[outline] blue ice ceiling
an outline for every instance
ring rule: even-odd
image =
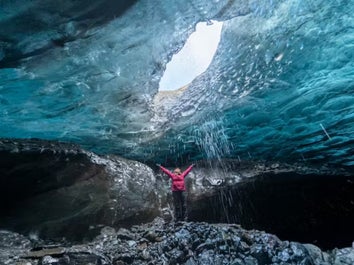
[[[354,2],[342,0],[334,1],[317,0],[259,1],[194,0],[184,1],[149,0],[131,1],[104,0],[90,1],[43,1],[8,0],[0,2],[0,138],[39,138],[75,142],[87,149],[100,153],[113,153],[144,161],[190,160],[220,158],[278,160],[288,162],[328,163],[340,167],[354,165],[354,98],[353,93],[354,77]],[[194,80],[187,88],[167,93],[158,92],[159,81],[169,60],[183,45],[199,21],[224,21],[218,49],[208,70]]]

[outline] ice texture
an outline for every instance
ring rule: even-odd
[[[143,161],[179,162],[188,160],[234,158],[241,160],[257,159],[326,164],[354,167],[354,97],[353,93],[354,59],[354,6],[352,1],[340,0],[329,1],[321,0],[242,0],[238,1],[216,0],[182,0],[178,1],[156,0],[124,1],[112,0],[82,1],[33,1],[18,0],[0,2],[0,138],[38,138],[74,142],[89,150],[99,153],[112,153]],[[209,68],[184,89],[164,94],[158,91],[158,85],[166,66],[172,55],[180,50],[198,22],[211,20],[224,21],[220,44]]]

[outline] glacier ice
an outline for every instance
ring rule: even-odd
[[[326,163],[340,167],[354,167],[354,108],[353,83],[354,29],[353,6],[351,1],[298,0],[182,1],[151,0],[127,1],[100,0],[90,5],[85,1],[33,1],[18,0],[1,2],[0,25],[0,138],[40,138],[74,142],[97,153],[114,153],[138,160],[179,162],[188,159],[233,157],[241,160],[256,159],[314,163]],[[161,95],[158,91],[158,85],[168,62],[181,48],[198,23],[211,20],[224,21],[219,47],[209,68],[186,88]]]

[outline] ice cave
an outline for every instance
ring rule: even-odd
[[[354,3],[349,0],[238,0],[139,0],[53,1],[0,0],[0,249],[0,263],[11,264],[63,264],[306,264],[346,265],[354,261]],[[218,252],[201,239],[182,254],[165,244],[164,260],[151,249],[148,256],[111,254],[111,258],[102,258],[106,252],[82,251],[91,255],[78,258],[72,248],[56,254],[32,254],[54,248],[34,247],[41,243],[46,246],[64,239],[72,243],[96,241],[113,235],[110,229],[131,229],[132,225],[146,224],[158,218],[168,219],[170,209],[169,180],[162,175],[155,164],[185,168],[192,163],[196,165],[187,181],[189,221],[176,237],[181,245],[188,229],[200,229],[207,224],[239,225],[248,231],[259,230],[277,236],[279,240],[303,243],[310,256],[302,257],[289,242],[292,255],[270,254],[271,236],[260,253],[257,247],[240,256],[232,252],[228,242],[229,255],[219,253],[225,250],[218,245]],[[214,35],[199,40],[191,53],[177,58],[201,27],[214,29]],[[117,240],[127,240],[129,246],[150,246],[148,242],[120,232]],[[168,72],[174,59],[184,64],[173,72]],[[253,235],[241,246],[246,249],[258,237]],[[200,71],[197,60],[207,61]],[[312,244],[319,247],[317,252],[305,245]],[[207,55],[203,53],[210,46],[214,53]],[[153,244],[160,244],[159,237],[154,237]],[[346,249],[333,255],[332,249]],[[28,250],[32,251],[30,255],[18,254]]]

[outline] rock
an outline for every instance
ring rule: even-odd
[[[124,263],[126,262],[120,260],[116,260],[116,262],[115,260],[113,264],[116,265],[125,265],[128,263]]]
[[[304,244],[303,246],[305,247],[311,257],[314,262],[322,264],[320,263],[322,263],[325,265],[329,264],[329,254],[325,252],[321,251],[321,249],[316,246],[312,244]]]
[[[0,177],[0,200],[8,203],[0,205],[0,226],[7,229],[20,232],[25,234],[30,233],[43,238],[50,238],[58,240],[65,238],[78,241],[91,238],[100,233],[102,226],[120,227],[150,221],[159,214],[158,193],[154,184],[156,180],[152,169],[141,163],[114,156],[99,156],[81,149],[76,145],[57,142],[32,139],[28,140],[7,140],[3,139],[0,148],[0,169],[2,173]]]
[[[29,239],[22,235],[9,231],[4,230],[0,230],[0,264],[13,264],[15,263],[14,259],[19,259],[20,256],[25,253],[29,251],[33,247],[32,243]],[[28,261],[19,260],[19,263],[20,262],[27,265]]]
[[[127,240],[134,240],[135,238],[134,234],[129,230],[124,228],[120,228],[117,233],[117,235],[116,233],[117,238]]]
[[[44,256],[39,263],[41,265],[55,265],[59,264],[59,259],[54,258],[50,256]]]
[[[58,247],[56,248],[44,249],[36,251],[31,251],[26,254],[27,255],[22,256],[22,258],[38,258],[48,256],[61,256],[65,253],[66,249],[62,247]]]
[[[156,231],[147,231],[144,235],[145,238],[151,242],[161,242],[162,240],[162,239]]]
[[[331,256],[332,256],[333,260],[334,260],[333,264],[336,265],[353,265],[354,263],[354,249],[352,248],[344,248],[342,249],[334,250]]]

